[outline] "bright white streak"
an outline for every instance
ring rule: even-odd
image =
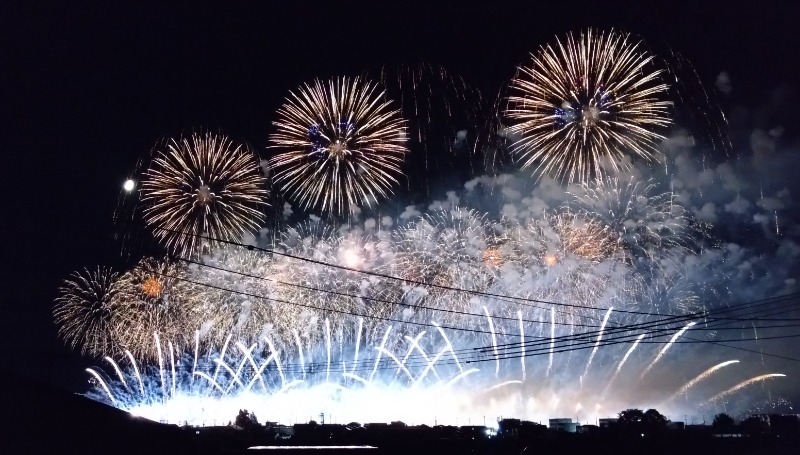
[[[583,377],[587,374],[593,359],[599,347],[599,344],[602,338],[605,327],[612,312],[613,308],[610,306],[602,321],[596,341],[585,367]]]
[[[474,368],[472,369],[466,370],[461,372],[455,377],[448,382],[445,386],[445,388],[449,388],[450,387],[457,382],[467,376],[474,373],[478,372],[479,370],[478,368]]]
[[[239,379],[242,370],[250,354],[250,351],[256,347],[256,344],[251,345],[249,349],[240,342],[236,342],[235,344],[240,350],[244,355],[240,362],[234,375],[234,381],[231,382],[225,392],[226,396],[230,391],[236,381],[242,384]]]
[[[631,347],[626,353],[623,357],[618,366],[615,372],[615,377],[620,372],[622,367],[625,363],[628,358],[636,348],[640,342],[645,336],[647,334],[643,333],[637,338]]]
[[[353,366],[351,370],[354,373],[358,362],[359,350],[360,345],[363,326],[363,318],[358,318],[358,328],[354,355]]]
[[[524,381],[516,380],[510,380],[495,385],[490,387],[486,390],[486,392],[490,392],[497,389],[510,385],[515,384],[522,384],[523,382]]]
[[[412,337],[408,335],[405,335],[404,338],[408,341],[410,345],[402,361],[402,364],[405,365],[408,358],[414,349],[417,349],[423,358],[427,363],[431,363],[429,357],[419,344],[419,341],[426,331],[421,331],[416,337]]]
[[[434,325],[440,333],[444,339],[448,348],[452,354],[452,356],[456,364],[460,371],[464,371],[462,365],[461,365],[457,355],[456,355],[455,351],[451,342],[442,328],[437,323],[432,321],[432,325]]]
[[[143,381],[136,362],[132,354],[129,350],[125,350],[125,354],[127,355],[134,370],[136,376],[139,382],[141,395],[144,397],[145,392],[144,391]]]
[[[280,359],[280,353],[275,348],[273,343],[270,338],[265,338],[265,340],[271,353],[275,354],[272,356],[279,374],[281,381],[283,387],[286,383],[286,378],[281,366]]]
[[[605,397],[620,372],[622,367],[625,363],[628,358],[636,348],[642,339],[645,337],[646,333],[643,333],[638,337],[633,344],[628,350],[619,363],[612,377],[608,382],[605,388],[603,393],[603,397]]]
[[[219,372],[219,369],[222,364],[221,362],[224,361],[225,354],[228,346],[228,344],[231,338],[231,334],[229,334],[226,338],[226,339],[223,345],[220,356],[220,362],[217,363],[217,367],[213,376],[215,382]]]
[[[170,353],[171,367],[172,378],[171,389],[171,396],[174,397],[176,390],[176,375],[175,366],[174,349],[170,340],[168,343]]]
[[[670,340],[659,352],[656,357],[641,374],[640,379],[643,379],[647,374],[655,365],[661,358],[675,341],[684,333],[691,327],[697,323],[691,322],[674,334]]]
[[[154,336],[158,355],[159,368],[159,372],[161,383],[162,391],[165,397],[166,395],[166,388],[164,376],[164,372],[163,357],[159,337],[157,332],[154,332]]]
[[[112,404],[116,406],[116,399],[114,398],[106,384],[97,372],[90,368],[87,368],[86,371],[90,373],[100,384],[112,402]]]
[[[329,382],[330,371],[331,361],[331,349],[330,330],[330,326],[329,319],[327,318],[325,319],[326,337],[326,348],[327,352],[326,373],[326,382]]]
[[[551,306],[551,325],[550,336],[551,340],[550,345],[549,359],[548,366],[546,372],[546,376],[548,378],[553,365],[554,355],[555,333],[555,314],[554,307]]]
[[[193,362],[192,373],[196,372],[197,363],[199,348],[199,330],[195,330],[195,341],[194,358]],[[192,382],[194,379],[194,374],[191,375],[192,378]]]
[[[389,325],[385,333],[380,346],[377,348],[378,352],[374,365],[373,369],[370,375],[369,379],[370,383],[376,373],[386,343],[390,332],[393,326]]]
[[[495,356],[495,377],[499,377],[499,373],[500,363],[499,355],[497,347],[497,340],[496,336],[493,322],[491,317],[486,306],[483,307],[487,319],[491,334],[492,343],[494,356]]]
[[[739,360],[730,360],[718,364],[711,367],[706,370],[693,379],[688,382],[682,387],[674,394],[670,398],[666,400],[667,402],[672,400],[683,394],[693,387],[698,383],[709,376],[716,371],[724,367],[732,364],[739,363]]]
[[[248,392],[257,379],[258,377],[261,381],[264,387],[264,382],[262,377],[264,369],[269,363],[269,362],[275,358],[275,353],[273,352],[261,365],[257,370],[254,377],[250,381],[245,389],[245,392]]]
[[[222,393],[225,394],[225,390],[210,376],[203,372],[197,371],[196,371],[192,374],[203,378],[204,378]]]
[[[416,380],[414,384],[415,385],[421,382],[427,375],[429,371],[433,370],[435,374],[439,377],[435,370],[435,364],[441,357],[445,353],[449,350],[445,348],[441,350],[429,361],[427,366]]]
[[[117,364],[111,357],[107,356],[106,355],[105,360],[109,363],[110,363],[115,370],[122,383],[126,389],[126,390],[130,391],[130,389],[121,371],[121,370]]]
[[[775,373],[771,374],[766,374],[755,377],[742,382],[716,395],[709,399],[706,403],[710,403],[718,400],[743,388],[751,384],[771,378],[778,377],[785,377],[785,374],[780,374]]]
[[[525,343],[524,328],[521,309],[518,313],[520,333],[520,339],[521,359],[520,357],[522,376],[523,383],[526,379],[525,349]]]
[[[306,374],[303,353],[302,344],[297,330],[293,328],[293,332],[298,349],[299,358],[302,371],[303,380],[306,378]]]
[[[392,352],[388,350],[383,347],[376,348],[395,362],[402,371],[406,373],[412,383],[415,380],[412,374],[405,366],[402,361],[395,356]]]

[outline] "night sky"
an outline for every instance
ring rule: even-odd
[[[78,268],[119,264],[119,250],[112,238],[112,216],[124,177],[159,138],[200,127],[220,129],[234,137],[245,139],[263,152],[273,115],[289,89],[317,77],[358,74],[388,64],[414,64],[421,61],[442,64],[493,97],[527,55],[555,35],[589,26],[618,27],[641,36],[651,44],[670,47],[688,57],[709,89],[721,71],[729,72],[734,90],[720,101],[726,110],[768,104],[774,96],[792,97],[798,88],[800,6],[791,1],[740,8],[741,2],[630,2],[500,2],[495,6],[474,6],[472,2],[358,2],[338,1],[321,8],[316,2],[248,2],[216,7],[195,6],[193,2],[132,2],[127,8],[104,1],[90,6],[79,2],[6,2],[0,11],[2,135],[3,253],[0,293],[0,343],[3,369],[46,381],[69,390],[80,390],[86,379],[81,369],[90,364],[60,345],[49,313],[60,280]],[[795,122],[783,125],[796,137]],[[798,118],[797,112],[784,112],[789,120]]]

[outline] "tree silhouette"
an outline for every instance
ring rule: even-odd
[[[255,414],[246,410],[240,410],[234,422],[237,427],[247,430],[258,428],[259,424]]]
[[[639,409],[628,409],[619,413],[618,420],[618,424],[622,430],[643,434],[641,435],[660,433],[666,430],[669,420],[655,409],[650,409],[644,412]]]
[[[713,420],[712,427],[716,430],[721,430],[728,431],[734,428],[735,424],[734,419],[726,413],[720,413],[715,416]]]
[[[669,421],[666,417],[654,409],[648,409],[644,414],[644,422],[647,427],[655,429],[658,428],[666,428]]]
[[[618,418],[618,425],[625,427],[636,427],[641,426],[645,418],[645,413],[639,409],[628,409],[619,413]]]

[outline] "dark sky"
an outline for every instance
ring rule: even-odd
[[[213,7],[196,6],[194,2],[132,2],[125,8],[108,1],[89,5],[82,2],[5,2],[0,13],[0,79],[2,122],[3,255],[0,294],[0,340],[2,367],[26,376],[36,376],[71,389],[86,381],[76,357],[60,346],[50,319],[50,306],[60,280],[78,268],[116,262],[119,254],[111,238],[111,218],[122,181],[140,157],[161,137],[197,127],[218,128],[263,150],[272,116],[288,90],[316,76],[355,74],[385,65],[423,61],[444,65],[492,96],[533,49],[559,34],[589,26],[624,28],[657,45],[668,46],[690,59],[709,88],[720,71],[729,71],[733,82],[732,103],[755,104],[781,85],[796,88],[800,59],[797,32],[800,16],[794,2],[752,2],[758,6],[740,7],[747,2],[558,2],[324,2],[261,1]]]

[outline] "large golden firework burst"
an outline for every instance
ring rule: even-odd
[[[205,235],[214,239],[238,241],[246,234],[257,232],[266,218],[263,210],[266,206],[268,193],[265,186],[266,178],[262,175],[258,156],[247,145],[237,144],[224,135],[206,132],[167,140],[155,147],[149,166],[144,170],[141,185],[141,198],[144,220],[152,229],[155,236],[171,253],[188,256],[200,253],[201,245],[210,243],[199,236]]]
[[[513,148],[524,168],[532,167],[538,173],[551,174],[558,178],[582,182],[601,177],[605,171],[618,171],[629,166],[628,155],[651,161],[657,157],[663,129],[671,124],[669,113],[670,102],[664,99],[668,88],[661,78],[663,70],[656,68],[652,56],[643,48],[643,44],[629,35],[614,30],[607,32],[590,29],[579,34],[571,33],[539,49],[529,65],[520,67],[517,75],[512,81],[506,116],[512,123],[509,128],[514,138]]]
[[[388,196],[402,174],[401,166],[407,153],[405,122],[385,98],[385,93],[377,85],[358,78],[342,77],[325,82],[318,80],[301,86],[289,95],[277,113],[278,119],[274,122],[275,132],[270,136],[271,146],[279,152],[270,160],[275,172],[275,182],[292,198],[302,206],[336,214],[344,214],[357,207]]]

